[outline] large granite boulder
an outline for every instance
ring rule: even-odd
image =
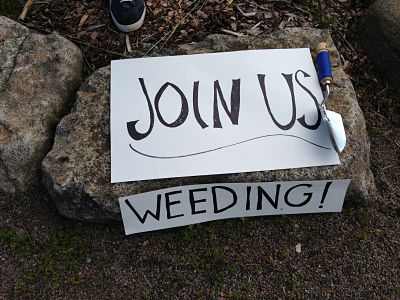
[[[200,43],[181,46],[171,54],[187,54],[250,49],[304,47],[314,47],[319,41],[327,41],[332,51],[332,61],[334,68],[335,84],[332,97],[329,101],[329,106],[342,115],[344,119],[348,142],[345,150],[340,156],[342,165],[285,170],[169,179],[110,184],[109,86],[110,82],[110,68],[106,67],[95,71],[82,86],[77,95],[77,100],[72,112],[61,121],[57,129],[53,148],[43,161],[42,166],[44,184],[54,200],[59,211],[64,216],[76,219],[101,222],[120,219],[118,197],[174,186],[193,184],[224,182],[251,182],[293,180],[340,179],[351,178],[352,180],[348,193],[348,197],[365,202],[375,189],[373,177],[370,169],[369,142],[365,127],[365,121],[359,106],[351,83],[341,67],[338,53],[334,46],[328,31],[291,28],[267,36],[238,38],[221,35],[212,35]]]
[[[400,68],[400,4],[399,0],[376,0],[366,11],[361,28],[360,37],[361,44],[371,60],[375,63],[376,68],[386,77],[388,81],[392,83],[394,88],[400,89],[400,76],[398,75]]]
[[[73,104],[75,92],[83,80],[82,68],[83,64],[82,55],[78,47],[67,40],[55,34],[47,35],[38,34],[10,19],[0,16],[0,198],[13,196],[17,193],[23,193],[36,184],[40,183],[40,163],[51,147],[56,126],[61,117],[66,114]]]

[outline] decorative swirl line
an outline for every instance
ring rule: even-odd
[[[242,144],[252,141],[264,138],[278,136],[290,137],[302,140],[316,147],[321,148],[327,150],[331,150],[331,148],[320,145],[317,144],[298,136],[287,134],[274,134],[272,135],[265,135],[256,137],[242,141],[227,145],[199,152],[188,154],[173,156],[158,156],[144,153],[136,149],[130,144],[129,145],[132,150],[137,153],[143,156],[151,158],[160,159],[174,159],[200,155],[208,153],[213,152]]]

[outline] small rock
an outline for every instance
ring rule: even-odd
[[[301,253],[302,251],[302,246],[299,242],[297,245],[296,243],[295,250],[297,253]]]

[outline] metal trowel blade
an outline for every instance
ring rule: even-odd
[[[325,122],[327,126],[332,143],[337,153],[341,153],[344,149],[346,144],[346,134],[344,129],[343,122],[341,115],[335,112],[327,110],[326,113],[326,117]]]

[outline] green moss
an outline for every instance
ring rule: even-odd
[[[379,132],[379,128],[375,123],[374,121],[368,120],[366,123],[366,128],[368,133],[373,134],[377,134]]]
[[[17,256],[25,256],[30,255],[36,251],[37,247],[33,245],[31,245],[28,236],[23,234],[19,235],[13,230],[9,228],[0,228],[0,244],[3,248],[14,251]]]
[[[286,288],[290,291],[294,293],[293,296],[294,299],[303,299],[304,297],[304,293],[305,289],[303,285],[302,287],[301,281],[293,275],[292,276],[292,277],[287,279],[286,282]]]
[[[319,23],[319,27],[322,29],[329,29],[333,23],[334,21],[334,19],[330,17],[322,17]]]
[[[4,210],[8,207],[8,203],[6,201],[0,200],[0,209],[4,209]]]
[[[69,285],[79,285],[78,273],[85,258],[84,254],[88,246],[86,240],[82,240],[72,232],[62,232],[58,234],[52,239],[46,241],[42,244],[32,245],[26,235],[18,235],[14,230],[6,228],[0,228],[0,246],[9,251],[18,255],[31,256],[35,261],[35,266],[25,270],[21,281],[16,282],[13,288],[13,296],[17,298],[24,297],[38,296],[38,290],[32,289],[32,283],[41,282],[43,288],[39,291],[39,296],[48,297],[54,289],[65,283]]]
[[[54,257],[53,258],[62,263],[61,268],[66,271],[76,272],[83,261],[84,260],[83,255],[87,246],[86,241],[75,239],[72,234],[59,233],[52,242],[54,249],[50,254]]]
[[[356,221],[358,226],[363,228],[368,226],[371,224],[372,220],[370,213],[366,210],[366,208],[359,206],[361,207],[356,207],[354,215]]]
[[[289,233],[293,231],[292,222],[292,218],[290,216],[286,215],[283,215],[279,217],[278,218],[280,225],[281,228],[285,233]]]

